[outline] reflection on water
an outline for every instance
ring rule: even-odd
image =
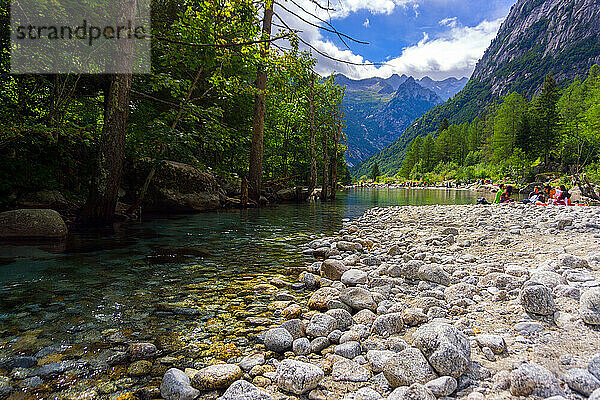
[[[239,210],[158,218],[136,225],[123,226],[112,236],[71,235],[63,247],[0,245],[0,354],[32,354],[55,342],[77,349],[77,357],[93,357],[96,350],[118,342],[119,335],[125,335],[127,340],[149,340],[167,348],[177,349],[180,340],[203,340],[217,336],[222,340],[233,337],[240,338],[262,328],[247,325],[248,318],[268,315],[268,305],[272,299],[272,292],[256,292],[256,284],[269,282],[273,276],[295,274],[294,268],[306,262],[296,247],[315,235],[330,234],[341,228],[342,218],[355,218],[373,206],[475,203],[476,196],[470,192],[447,190],[354,189],[339,193],[337,200],[331,203],[287,204],[265,209]]]

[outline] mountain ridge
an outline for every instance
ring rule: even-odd
[[[539,90],[546,75],[550,73],[561,83],[586,74],[591,66],[600,62],[600,43],[597,38],[600,34],[600,8],[595,0],[519,0],[512,8],[496,36],[478,63],[470,80],[462,90],[446,102],[429,111],[416,121],[392,144],[352,169],[353,177],[359,177],[368,173],[376,161],[383,174],[394,175],[400,167],[407,146],[414,137],[436,133],[441,122],[446,119],[452,124],[470,122],[480,115],[501,96],[516,91],[530,98]]]

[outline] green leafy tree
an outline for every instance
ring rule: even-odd
[[[375,163],[372,168],[370,176],[370,179],[375,182],[376,182],[381,174],[379,168],[378,163]]]
[[[552,75],[548,75],[545,80],[540,95],[534,100],[533,109],[533,117],[535,121],[533,132],[534,141],[543,155],[544,162],[544,166],[547,170],[551,152],[554,150],[558,143],[559,135],[559,126],[560,116],[558,112],[557,105],[560,95],[557,83]]]

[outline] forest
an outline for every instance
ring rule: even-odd
[[[517,183],[532,182],[539,173],[551,176],[563,176],[584,173],[592,180],[600,181],[600,66],[596,65],[590,69],[588,76],[583,80],[578,79],[561,89],[552,75],[547,76],[539,93],[530,100],[515,91],[507,95],[470,123],[450,124],[444,119],[436,135],[419,136],[410,142],[402,165],[395,177],[433,183],[449,180],[467,182],[478,179],[507,179]]]
[[[46,189],[56,190],[86,206],[90,220],[112,220],[118,196],[120,181],[135,162],[146,160],[153,164],[151,172],[130,197],[130,203],[138,202],[162,160],[172,160],[192,165],[217,176],[218,180],[240,186],[240,181],[248,181],[249,203],[258,202],[264,189],[271,182],[312,187],[323,181],[348,181],[348,175],[343,156],[345,151],[341,110],[343,91],[329,79],[317,76],[313,71],[316,61],[308,52],[300,51],[297,35],[273,9],[273,2],[255,2],[250,0],[186,1],[156,0],[152,2],[152,73],[147,75],[58,75],[8,75],[10,49],[8,33],[3,33],[0,45],[0,102],[0,208],[9,208],[21,195]],[[7,2],[1,2],[0,17],[8,25],[9,13]]]

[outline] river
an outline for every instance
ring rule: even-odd
[[[78,360],[93,364],[103,350],[134,341],[154,342],[167,354],[177,354],[189,361],[190,367],[211,359],[238,355],[251,345],[247,339],[267,326],[273,313],[268,307],[273,300],[272,279],[277,277],[294,282],[300,267],[307,261],[297,247],[318,236],[331,234],[342,227],[342,219],[359,217],[366,209],[376,206],[475,203],[476,194],[467,191],[408,189],[352,189],[338,193],[336,201],[327,203],[285,204],[262,209],[238,210],[156,218],[137,224],[122,226],[116,234],[108,236],[71,235],[63,246],[28,246],[0,245],[0,359],[5,356],[38,354],[38,364],[66,360]],[[94,386],[95,379],[107,380],[105,375],[83,366],[79,380],[89,387]],[[197,350],[193,355],[176,353],[191,346]],[[146,384],[143,377],[133,380],[132,387]],[[43,388],[48,391],[61,389],[56,382]],[[124,372],[109,379],[126,379]]]

